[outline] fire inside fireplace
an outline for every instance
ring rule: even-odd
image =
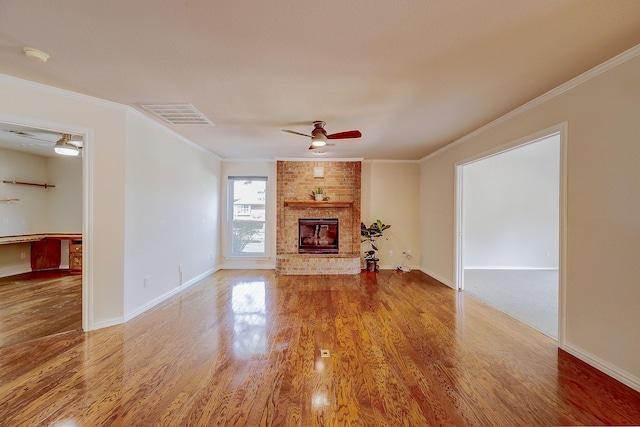
[[[303,254],[335,254],[339,253],[338,238],[338,218],[334,219],[299,219],[299,240],[298,253]]]

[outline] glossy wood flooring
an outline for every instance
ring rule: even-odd
[[[64,332],[81,329],[82,313],[82,278],[80,274],[71,274],[67,271],[41,271],[0,278],[0,347]]]
[[[472,425],[493,426],[622,425],[640,424],[640,394],[617,382],[556,348],[554,341],[477,300],[439,284],[420,272],[400,273],[389,271],[351,276],[279,276],[263,271],[221,271],[126,324],[88,333],[75,332],[0,349],[0,421],[6,426],[459,426]],[[329,357],[321,357],[321,350],[329,350]]]

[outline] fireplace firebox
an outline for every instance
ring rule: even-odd
[[[299,238],[298,253],[303,254],[335,254],[339,253],[338,235],[338,219],[299,219]]]

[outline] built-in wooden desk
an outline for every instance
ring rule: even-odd
[[[82,234],[73,234],[45,233],[41,234],[20,235],[0,237],[0,245],[8,244],[27,243],[31,243],[31,267],[32,271],[55,269],[59,268],[61,264],[61,240],[70,240],[69,251],[69,268],[72,270],[82,270]]]

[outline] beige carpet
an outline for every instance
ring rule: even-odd
[[[538,330],[543,333],[557,340],[558,334],[558,270],[499,270],[465,269],[464,286],[464,291]]]

